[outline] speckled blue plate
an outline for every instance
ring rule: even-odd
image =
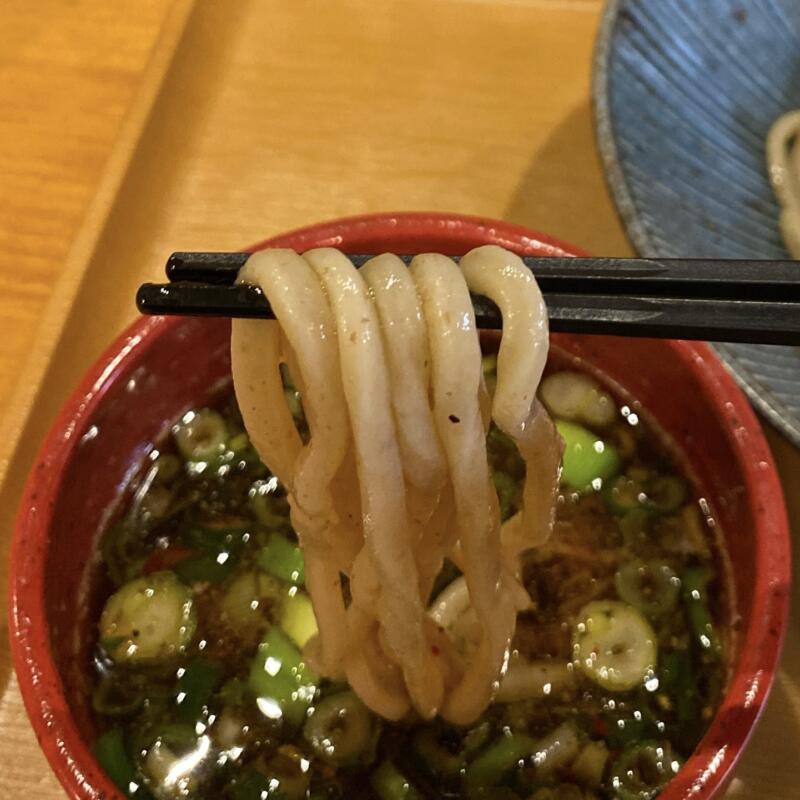
[[[778,230],[778,209],[765,171],[764,142],[771,123],[783,112],[800,106],[800,0],[608,0],[596,47],[593,92],[598,143],[612,193],[633,245],[645,257],[787,258]],[[716,349],[762,413],[800,446],[800,348],[716,343]]]

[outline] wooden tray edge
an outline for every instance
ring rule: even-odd
[[[70,313],[73,303],[103,232],[107,218],[128,171],[170,68],[195,4],[195,0],[173,0],[142,75],[142,79],[129,108],[78,232],[71,246],[33,339],[34,345],[11,396],[5,417],[0,424],[0,495],[5,501],[17,499],[6,497],[9,466],[15,461],[23,435],[30,421],[37,397]]]

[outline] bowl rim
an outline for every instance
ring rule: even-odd
[[[176,318],[153,317],[136,319],[91,366],[61,408],[39,450],[25,485],[13,533],[9,579],[9,621],[12,657],[24,704],[42,750],[68,795],[76,800],[122,797],[100,768],[73,721],[50,645],[45,610],[44,576],[53,506],[60,487],[60,477],[81,439],[74,433],[83,430],[129,362],[155,345],[160,335],[181,322]],[[766,703],[789,619],[790,539],[782,488],[762,428],[741,390],[708,345],[695,342],[665,341],[701,382],[711,403],[718,409],[723,430],[739,461],[749,502],[757,510],[755,560],[764,569],[756,570],[751,617],[761,623],[748,625],[729,688],[702,742],[660,797],[669,800],[691,795],[708,798],[726,782]],[[453,253],[486,241],[542,255],[578,255],[581,251],[525,227],[491,219],[438,212],[409,212],[360,215],[309,226],[259,242],[248,250],[285,245],[301,250],[314,246],[338,246],[360,231],[381,237],[410,238],[428,235],[452,243]],[[735,707],[741,714],[733,730],[723,730],[722,713]],[[745,429],[747,437],[736,436],[736,429]],[[704,742],[724,743],[709,748]]]

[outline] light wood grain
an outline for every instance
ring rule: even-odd
[[[135,14],[124,14],[123,3],[95,0],[22,2],[17,0],[0,5],[0,213],[0,417],[5,416],[1,437],[7,446],[0,461],[0,477],[6,470],[11,447],[49,355],[48,340],[58,336],[58,302],[69,305],[70,289],[60,298],[51,296],[69,277],[68,253],[77,235],[92,236],[85,216],[90,209],[102,212],[93,227],[99,232],[103,216],[103,193],[115,195],[114,177],[122,177],[125,129],[135,135],[129,146],[134,147],[144,120],[128,119],[138,106],[148,110],[148,94],[160,64],[150,57],[174,4],[169,0],[138,2]],[[35,742],[12,672],[4,613],[0,629],[0,757],[0,798],[61,798],[64,794]],[[17,484],[5,496],[2,517],[2,562],[6,564],[8,539],[18,495]],[[83,262],[74,275],[74,291],[79,287]],[[155,58],[171,57],[174,41],[165,53],[157,52]],[[52,314],[41,329],[45,310]],[[5,599],[5,569],[1,583]]]
[[[135,13],[125,13],[122,2],[43,0],[5,0],[0,6],[0,190],[0,292],[3,327],[0,350],[0,417],[11,392],[19,367],[29,349],[39,316],[94,190],[159,31],[169,0],[138,0]]]
[[[148,122],[134,148],[126,139],[103,183],[103,191],[66,264],[84,277],[81,285],[68,274],[65,286],[75,292],[74,302],[60,308],[56,330],[39,348],[30,381],[15,392],[5,438],[19,443],[13,464],[0,493],[0,530],[9,530],[11,512],[36,445],[70,387],[114,334],[133,318],[132,293],[141,280],[157,278],[171,249],[233,249],[285,229],[336,216],[378,210],[439,209],[499,217],[533,226],[602,255],[631,253],[606,192],[593,146],[589,94],[591,54],[601,0],[408,0],[266,3],[250,0],[223,3],[199,0]],[[775,696],[730,795],[743,798],[792,798],[786,766],[800,758],[800,714],[797,675],[800,664],[800,633],[794,626]],[[11,680],[0,702],[0,754],[13,747],[19,755],[10,771],[0,770],[0,797],[22,796],[25,787],[44,799],[60,796],[43,770]],[[775,435],[772,440],[793,505],[794,530],[800,530],[800,455]],[[62,191],[69,196],[70,178],[39,206],[34,192],[25,201],[45,219]],[[0,363],[0,377],[9,383],[24,347],[18,341]],[[58,268],[41,266],[42,290],[27,301],[34,317]],[[9,228],[9,251],[26,247],[26,233]],[[31,180],[37,161],[21,159],[17,169]],[[0,294],[0,308],[13,314],[14,304]],[[76,236],[77,218],[63,229]],[[105,25],[125,25],[109,13]]]

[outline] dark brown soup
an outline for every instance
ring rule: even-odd
[[[715,710],[726,676],[721,576],[708,508],[644,421],[584,375],[558,371],[544,381],[543,396],[567,445],[555,529],[548,544],[525,555],[524,578],[533,603],[519,618],[507,674],[493,704],[469,730],[413,718],[392,724],[378,718],[344,685],[318,678],[303,660],[302,649],[317,627],[304,585],[303,559],[289,521],[286,494],[253,452],[231,393],[175,422],[172,435],[152,450],[116,524],[103,536],[102,555],[109,582],[95,650],[93,707],[101,734],[94,747],[100,761],[120,790],[135,798],[219,798],[230,800],[501,798],[505,800],[639,800],[656,796],[696,746]],[[469,610],[463,611],[463,583],[455,567],[447,562],[431,598],[434,619],[464,648],[470,645]],[[492,427],[487,443],[504,519],[516,512],[524,467],[511,442]],[[288,389],[301,425],[300,399]],[[492,356],[485,358],[487,381],[493,378]]]

